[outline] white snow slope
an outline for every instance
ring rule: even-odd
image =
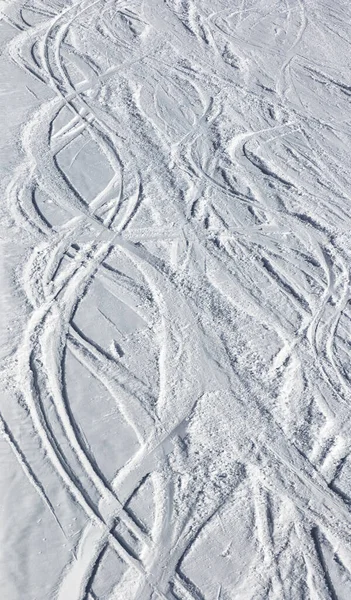
[[[0,562],[1,599],[8,600],[351,600],[351,234],[351,3],[344,0],[9,0],[0,2],[1,241]]]

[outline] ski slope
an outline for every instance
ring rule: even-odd
[[[351,4],[343,0],[4,0],[0,4],[0,124],[1,237],[0,564],[1,595],[4,600],[347,600],[351,599],[351,235]]]

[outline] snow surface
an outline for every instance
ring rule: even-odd
[[[0,564],[1,599],[10,600],[351,600],[351,314],[350,279],[351,247],[351,109],[351,3],[344,0],[9,0],[0,2],[0,122],[1,239]]]

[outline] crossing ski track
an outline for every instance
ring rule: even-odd
[[[351,6],[344,0],[49,0],[3,0],[0,4],[0,108],[3,137],[0,147],[1,193],[1,397],[0,408],[1,492],[0,562],[2,597],[9,600],[347,600],[351,597],[351,297],[351,183]]]

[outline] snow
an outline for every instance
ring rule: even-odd
[[[350,185],[351,6],[342,0],[29,0],[0,1],[0,122],[1,242],[0,397],[0,567],[2,598],[9,600],[346,600],[351,597],[351,404]]]

